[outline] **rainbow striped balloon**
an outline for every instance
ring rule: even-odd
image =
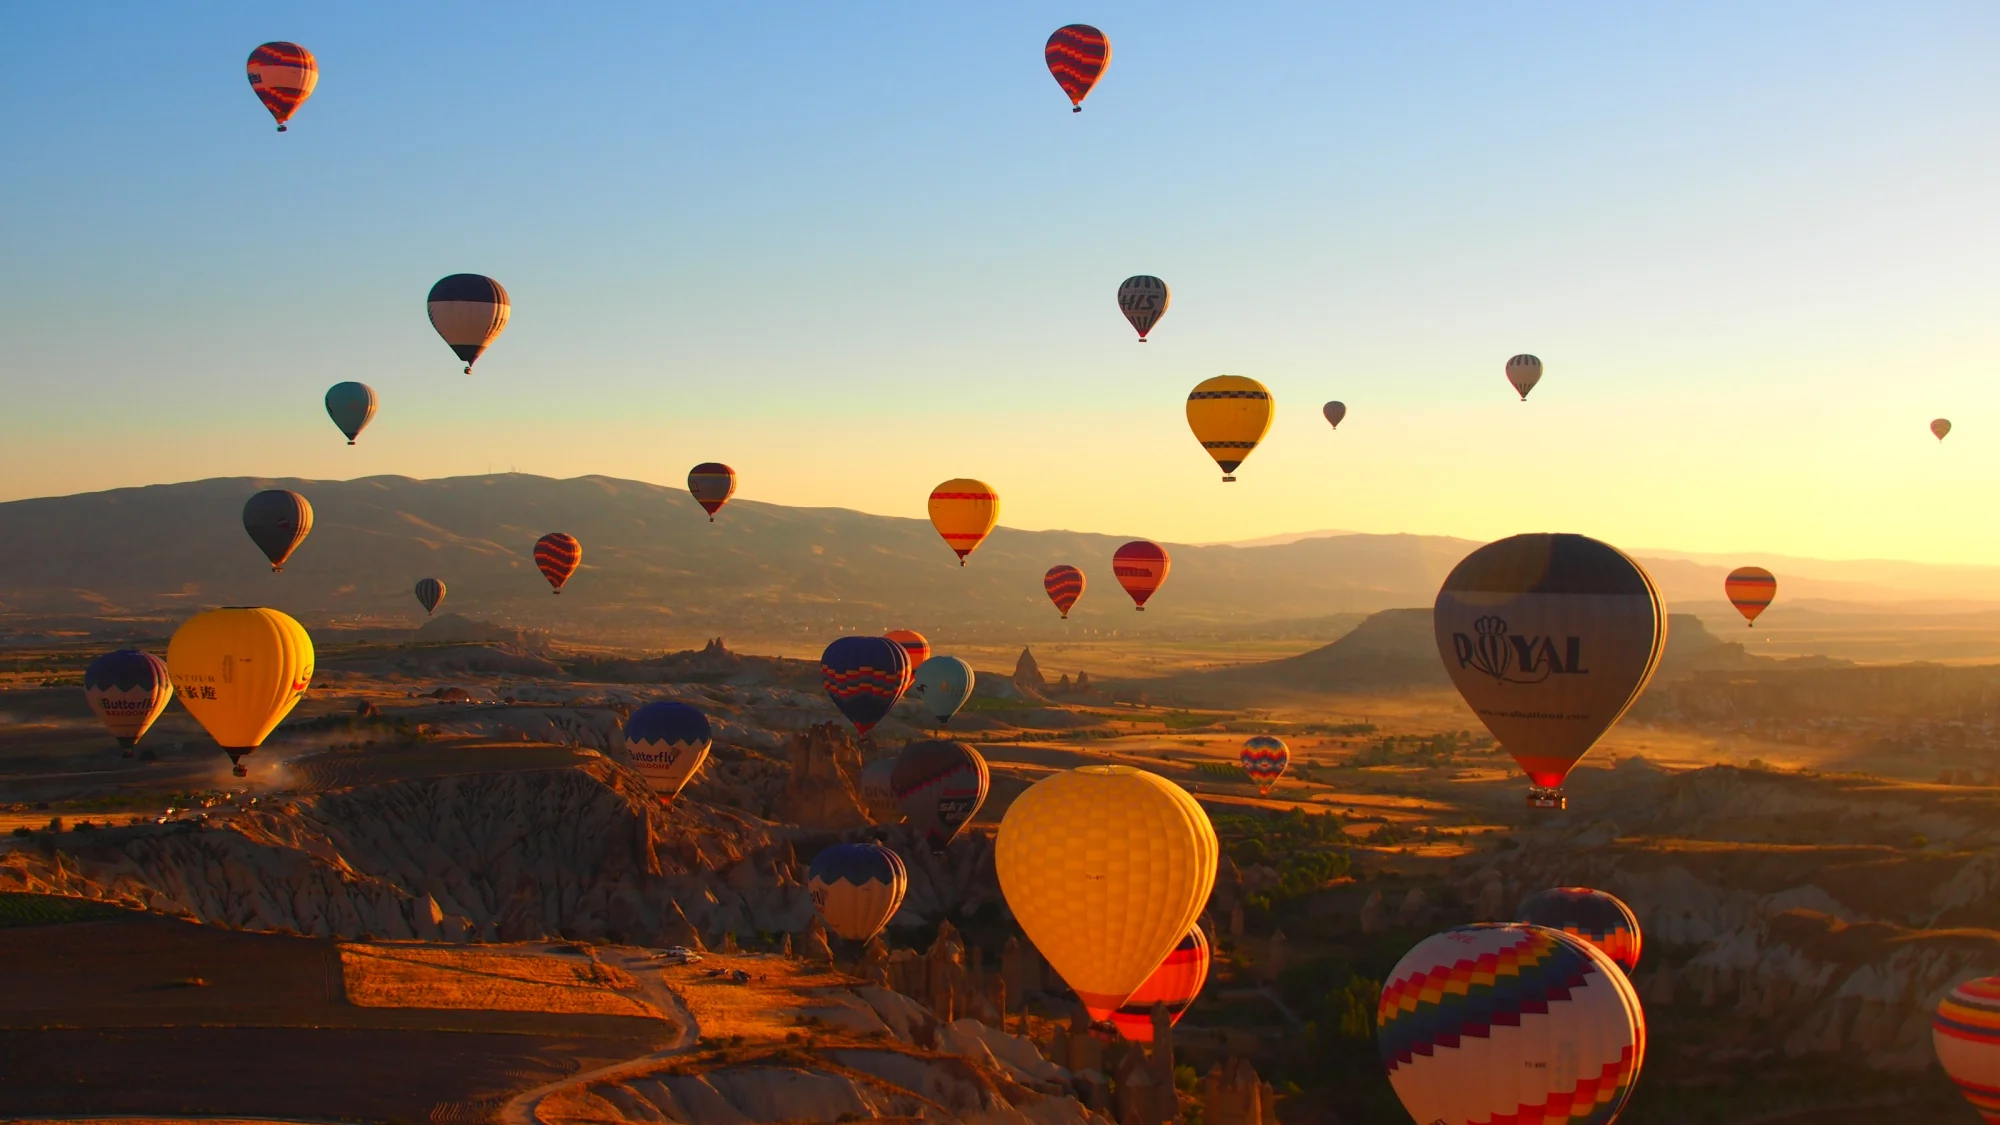
[[[1777,584],[1774,575],[1763,567],[1745,566],[1734,570],[1725,577],[1725,594],[1733,606],[1754,627],[1754,620],[1774,601]]]
[[[1282,739],[1267,735],[1257,735],[1246,740],[1241,749],[1240,762],[1242,768],[1256,786],[1260,794],[1267,796],[1288,768],[1290,758],[1288,746]]]
[[[1641,1004],[1624,974],[1601,953],[1578,939],[1541,927],[1518,924],[1482,924],[1451,929],[1421,941],[1397,964],[1382,992],[1378,1014],[1378,1045],[1392,1085],[1411,1117],[1428,1125],[1484,1125],[1504,1121],[1573,1125],[1610,1125],[1626,1103],[1643,1063],[1646,1034]]]
[[[1933,1019],[1933,1044],[1942,1067],[1985,1122],[2000,1125],[2000,977],[1985,977],[1962,982],[1941,1000]]]
[[[824,650],[822,657],[822,678],[826,692],[843,715],[855,726],[857,733],[865,735],[887,715],[909,686],[912,676],[906,650],[896,642],[883,637],[846,636],[837,639]]]
[[[318,76],[316,60],[310,51],[294,42],[276,41],[262,44],[251,53],[246,64],[247,77],[256,95],[277,123],[277,131],[288,131],[288,120],[315,90]]]
[[[1560,931],[1583,940],[1608,956],[1629,975],[1636,969],[1642,946],[1642,935],[1636,916],[1624,902],[1609,893],[1585,887],[1557,887],[1538,892],[1523,902],[1518,915],[1519,921]]]

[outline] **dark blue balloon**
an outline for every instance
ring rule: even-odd
[[[701,711],[684,703],[669,701],[656,701],[640,708],[631,714],[624,727],[624,738],[629,743],[665,744],[672,745],[707,744],[713,738],[709,721]]]
[[[905,867],[899,855],[885,846],[872,843],[851,843],[831,846],[820,851],[810,865],[808,878],[829,885],[844,882],[857,887],[871,883],[892,884],[906,878]]]
[[[91,661],[84,672],[83,685],[86,690],[151,690],[163,688],[167,682],[167,668],[159,658],[143,651],[124,649],[103,654]]]
[[[907,651],[897,642],[878,636],[850,636],[837,639],[823,651],[822,672],[825,689],[839,710],[864,735],[887,715],[908,687],[912,677]]]

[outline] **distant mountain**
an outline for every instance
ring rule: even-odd
[[[980,633],[1045,637],[1110,631],[1158,636],[1327,617],[1426,600],[1471,542],[1415,536],[1350,536],[1253,549],[1172,545],[1172,576],[1140,616],[1110,575],[1109,557],[1129,536],[998,528],[962,569],[927,521],[736,500],[712,524],[685,491],[598,476],[564,480],[504,474],[425,481],[391,476],[342,481],[228,478],[0,504],[0,537],[33,547],[15,552],[0,588],[0,608],[18,615],[178,616],[216,604],[267,604],[325,624],[418,624],[423,615],[411,592],[418,577],[437,576],[448,586],[444,608],[508,627],[637,640],[671,630],[777,637],[902,626],[942,630],[963,639]],[[264,488],[294,488],[315,506],[315,527],[282,572],[275,576],[240,527],[242,502]],[[557,599],[532,562],[533,541],[550,530],[580,538],[584,564]],[[1041,589],[1042,573],[1059,561],[1081,566],[1090,583],[1070,622],[1061,622]]]
[[[712,524],[684,490],[595,476],[558,480],[520,473],[430,480],[388,477],[325,481],[225,478],[0,504],[0,535],[15,546],[0,584],[0,610],[17,616],[176,617],[216,604],[270,604],[317,623],[404,626],[422,622],[411,588],[420,576],[440,577],[448,587],[445,608],[502,626],[636,643],[665,634],[804,638],[898,626],[938,631],[960,640],[1135,635],[1153,637],[1240,635],[1247,629],[1430,603],[1445,574],[1477,543],[1448,537],[1322,533],[1262,546],[1169,544],[1173,572],[1144,614],[1136,614],[1110,574],[1109,556],[1131,536],[999,528],[962,569],[926,521],[737,500]],[[295,488],[316,508],[315,528],[280,575],[273,575],[240,526],[242,503],[259,489]],[[1727,612],[1718,598],[1725,567],[1684,559],[1644,559],[1671,603],[1692,600],[1707,612]],[[583,567],[557,599],[532,563],[532,544],[547,531],[568,531],[583,543]],[[1060,622],[1042,592],[1041,574],[1056,562],[1079,565],[1090,583],[1070,622]],[[1784,599],[1809,598],[1819,589],[1855,596],[1883,591],[1861,584],[1781,577]]]

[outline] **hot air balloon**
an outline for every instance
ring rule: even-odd
[[[345,381],[331,387],[325,394],[325,408],[331,419],[347,438],[349,445],[354,445],[358,435],[371,421],[377,410],[379,401],[375,391],[364,383]]]
[[[1245,740],[1240,753],[1240,763],[1242,768],[1256,786],[1261,796],[1267,796],[1288,768],[1290,759],[1289,748],[1282,739],[1267,735],[1257,735]]]
[[[414,592],[421,605],[426,609],[427,615],[432,614],[437,606],[441,603],[446,595],[446,587],[442,581],[433,577],[427,577],[417,581]]]
[[[1560,785],[1571,768],[1622,715],[1651,679],[1666,641],[1667,612],[1649,575],[1634,561],[1608,544],[1575,534],[1523,534],[1484,546],[1463,559],[1446,578],[1434,605],[1434,636],[1447,672],[1469,706],[1531,778],[1530,806],[1566,808]]]
[[[931,647],[928,641],[922,634],[912,630],[899,629],[890,631],[885,634],[886,639],[894,641],[903,647],[909,659],[910,667],[915,669],[931,656]]]
[[[929,498],[929,514],[935,528],[957,555],[963,567],[967,556],[974,551],[993,529],[999,517],[1000,501],[992,486],[966,477],[943,482],[934,489]]]
[[[1203,988],[1211,964],[1211,949],[1205,934],[1197,924],[1188,932],[1141,986],[1110,1017],[1120,1035],[1130,1042],[1154,1042],[1152,1011],[1156,1003],[1164,1003],[1171,1024],[1176,1024]]]
[[[123,756],[131,757],[136,743],[163,711],[172,697],[172,688],[166,664],[156,656],[139,650],[125,649],[102,654],[91,661],[83,674],[83,686],[89,706],[123,749]]]
[[[1345,416],[1346,410],[1344,403],[1337,401],[1329,401],[1323,407],[1323,414],[1331,427],[1336,429]]]
[[[1084,573],[1076,567],[1064,563],[1049,568],[1044,577],[1044,588],[1050,599],[1059,610],[1063,619],[1067,619],[1068,613],[1084,592],[1086,582]]]
[[[1930,424],[1930,430],[1938,441],[1942,442],[1952,428],[1952,423],[1947,419],[1939,418],[1933,420]]]
[[[995,867],[1006,902],[1032,942],[1071,987],[1095,1020],[1105,1020],[1152,975],[1194,924],[1212,891],[1219,853],[1217,837],[1206,813],[1186,791],[1161,777],[1126,765],[1085,766],[1048,775],[1017,796],[1003,817],[996,840]]]
[[[971,746],[962,742],[943,740],[920,740],[909,743],[900,754],[890,783],[901,813],[937,854],[942,854],[952,839],[975,816],[989,789],[990,775],[986,760]]]
[[[1635,915],[1625,903],[1609,893],[1585,887],[1558,887],[1538,892],[1524,901],[1518,914],[1518,921],[1560,931],[1585,942],[1605,955],[1629,976],[1635,969],[1641,953],[1641,931]]]
[[[465,365],[465,374],[471,374],[474,363],[506,326],[511,312],[508,293],[496,280],[478,274],[452,274],[436,282],[428,295],[428,313],[433,327]]]
[[[1082,103],[1107,68],[1111,58],[1111,48],[1107,38],[1096,28],[1081,23],[1061,27],[1050,36],[1045,46],[1045,59],[1052,75],[1073,103],[1073,112],[1080,112]]]
[[[1169,308],[1171,300],[1170,288],[1162,279],[1148,275],[1136,275],[1125,280],[1118,289],[1118,304],[1125,317],[1138,334],[1138,342],[1144,343],[1150,331]]]
[[[894,755],[868,762],[861,771],[859,782],[860,792],[865,809],[872,821],[877,824],[900,823],[902,816],[894,797],[892,779],[897,760]]]
[[[170,640],[167,657],[168,675],[183,705],[229,755],[235,777],[248,775],[239,759],[254,750],[293,709],[308,688],[313,671],[314,649],[308,634],[292,617],[273,609],[260,608],[221,608],[199,614],[180,625]]]
[[[700,768],[709,753],[712,737],[709,721],[701,711],[689,705],[673,701],[654,701],[631,713],[623,729],[624,744],[633,767],[651,786],[663,804],[669,803]]]
[[[1150,541],[1136,539],[1121,546],[1113,556],[1113,575],[1135,603],[1137,610],[1143,611],[1147,600],[1166,581],[1171,565],[1170,558],[1163,547]]]
[[[1244,377],[1224,375],[1202,381],[1188,396],[1186,411],[1188,423],[1196,438],[1222,469],[1224,482],[1234,482],[1234,471],[1251,453],[1268,431],[1273,413],[1273,402],[1268,390],[1259,382]]]
[[[288,120],[313,92],[317,82],[317,63],[312,53],[295,43],[276,41],[260,45],[249,56],[246,66],[248,80],[259,99],[277,123],[277,131],[288,131]]]
[[[1775,596],[1776,579],[1768,570],[1753,565],[1734,569],[1725,579],[1725,593],[1731,603],[1753,628],[1754,621],[1769,605]]]
[[[715,513],[732,497],[736,487],[736,475],[733,469],[721,463],[707,462],[696,465],[690,472],[688,478],[688,488],[693,497],[709,515],[710,522],[714,522]]]
[[[1518,534],[1489,543],[1461,559],[1441,588],[1431,617],[1440,659],[1466,704],[1529,776],[1528,806],[1563,810],[1562,780],[1646,688],[1666,646],[1666,608],[1645,570],[1616,547],[1581,534]]]
[[[1481,924],[1452,929],[1422,940],[1400,960],[1382,989],[1378,1012],[1378,1046],[1392,1086],[1411,1117],[1428,1125],[1484,1125],[1499,1121],[1557,1121],[1609,1125],[1624,1107],[1640,1072],[1646,1045],[1644,1015],[1633,987],[1610,959],[1583,942],[1553,930],[1520,924]]]
[[[899,908],[907,889],[907,871],[898,853],[878,843],[846,843],[824,848],[813,859],[808,872],[808,890],[829,932],[856,943],[868,941],[883,929]]]
[[[861,735],[865,735],[887,715],[909,686],[911,674],[906,651],[899,644],[882,637],[847,636],[836,639],[823,651],[822,674],[825,689],[835,705]]]
[[[1543,369],[1542,361],[1533,355],[1521,354],[1510,358],[1505,368],[1507,378],[1524,402],[1530,392],[1542,377]]]
[[[948,725],[951,719],[971,696],[976,680],[973,670],[965,660],[951,656],[933,656],[916,666],[910,693],[916,697],[921,707],[940,724]]]
[[[311,531],[313,524],[313,508],[302,495],[287,490],[273,489],[257,493],[246,502],[242,515],[244,528],[256,545],[268,558],[273,572],[281,572],[283,565]]]
[[[538,567],[552,587],[552,592],[559,595],[565,583],[580,566],[581,554],[580,542],[570,535],[552,532],[541,537],[535,544],[534,557]]]
[[[1985,1123],[2000,1125],[2000,977],[1983,977],[1961,982],[1940,1001],[1933,1018],[1933,1045],[1942,1068]]]

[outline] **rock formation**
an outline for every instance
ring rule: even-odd
[[[1022,697],[1031,700],[1041,700],[1048,690],[1048,685],[1030,648],[1025,647],[1017,660],[1016,667],[1011,678],[1012,685]]]
[[[836,831],[870,826],[857,787],[862,767],[860,753],[844,725],[824,722],[792,735],[786,744],[791,768],[777,810],[778,818],[805,828]]]

